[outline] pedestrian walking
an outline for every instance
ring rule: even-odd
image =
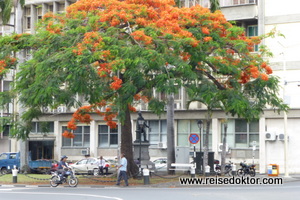
[[[119,169],[119,174],[117,182],[116,186],[117,184],[118,186],[120,185],[120,181],[123,179],[124,179],[125,185],[126,186],[128,186],[128,182],[127,169],[127,160],[124,153],[121,153],[121,160],[120,165],[116,168]]]

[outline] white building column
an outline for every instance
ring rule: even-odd
[[[265,135],[266,131],[265,130],[266,125],[265,118],[263,117],[261,117],[259,121],[259,168],[258,172],[262,174],[266,173],[266,150]]]
[[[42,16],[44,16],[48,11],[49,13],[49,5],[45,3],[43,3],[42,6]]]
[[[58,2],[53,2],[53,13],[56,14],[57,14],[59,9],[59,5]]]
[[[220,140],[221,135],[221,131],[219,130],[221,130],[219,125],[219,121],[218,118],[214,118],[213,117],[211,126],[212,130],[212,152],[215,152],[215,157],[216,159],[219,155],[218,154],[218,144],[220,143],[221,139]]]
[[[31,23],[30,30],[31,34],[35,34],[36,25],[35,25],[37,22],[37,11],[36,6],[32,4],[30,7],[31,10],[30,15],[31,13],[30,20],[30,25]]]
[[[91,120],[90,127],[90,156],[94,157],[98,157],[98,153],[97,149],[98,141],[97,126],[97,122],[93,120],[92,122]]]
[[[60,159],[62,155],[61,156],[62,140],[62,132],[61,130],[59,121],[54,121],[54,134],[56,139],[54,140],[56,140],[54,147],[54,159],[56,160],[60,160]]]

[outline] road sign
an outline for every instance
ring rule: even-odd
[[[198,134],[193,133],[189,135],[189,142],[192,144],[197,144],[199,142],[200,138]]]

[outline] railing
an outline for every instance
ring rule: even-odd
[[[242,5],[253,4],[257,4],[257,0],[220,0],[220,5],[221,7],[232,6]]]
[[[257,4],[257,0],[219,0],[220,4],[220,7],[235,6],[242,5],[253,4]],[[188,7],[194,6],[198,4],[204,7],[210,8],[210,1],[208,0],[181,0],[181,6]]]

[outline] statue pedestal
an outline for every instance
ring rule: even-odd
[[[149,150],[149,146],[150,146],[149,142],[140,142],[136,141],[133,143],[134,151],[134,156],[133,154],[134,160],[139,160],[139,164],[136,164],[139,166],[140,163],[141,167],[142,168],[146,168],[150,170],[155,170],[155,166],[153,162],[150,161]]]

